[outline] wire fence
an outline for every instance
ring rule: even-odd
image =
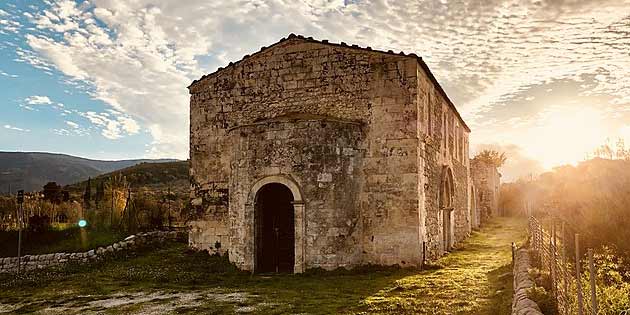
[[[584,242],[580,238],[580,234],[576,233],[575,229],[565,222],[555,218],[548,218],[544,220],[540,220],[532,216],[529,220],[529,238],[531,247],[541,270],[549,276],[550,296],[559,315],[573,314],[584,315],[590,314],[594,315],[598,314],[598,309],[596,279],[596,268],[593,257],[593,250]],[[583,268],[587,268],[588,281],[583,280]],[[582,259],[585,252],[588,259]]]

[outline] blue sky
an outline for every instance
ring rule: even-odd
[[[566,163],[576,163],[606,140],[613,144],[620,138],[630,144],[630,31],[630,0],[564,1],[540,0],[479,1],[313,0],[156,1],[73,0],[41,1],[3,0],[0,8],[0,150],[60,152],[92,158],[109,159],[152,157],[186,158],[188,154],[188,97],[186,88],[192,80],[275,42],[291,33],[388,50],[414,52],[425,59],[472,129],[471,140],[472,149],[493,148],[506,151],[510,158],[503,172],[511,179]]]
[[[7,24],[2,25],[0,36],[0,85],[2,93],[0,123],[0,149],[10,151],[36,151],[59,152],[94,158],[115,159],[141,157],[146,154],[147,144],[151,142],[151,136],[145,131],[140,131],[117,138],[111,134],[107,137],[102,135],[102,128],[93,124],[86,116],[88,112],[106,113],[110,106],[104,102],[96,100],[85,90],[90,87],[81,87],[68,82],[68,78],[55,67],[42,64],[34,65],[26,61],[27,57],[23,53],[32,51],[23,36],[30,32],[22,30],[32,25],[27,17],[18,13],[23,12],[38,12],[47,7],[45,3],[18,1],[4,1],[0,6],[1,10],[13,17],[9,20],[20,24],[19,30],[14,32],[5,28]],[[1,18],[8,18],[6,13]]]

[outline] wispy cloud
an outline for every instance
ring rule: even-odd
[[[22,132],[29,132],[32,130],[28,129],[22,128],[17,127],[7,124],[6,123],[3,127],[6,129]]]
[[[59,135],[70,135],[85,136],[90,134],[88,129],[83,127],[79,124],[73,121],[66,120],[65,123],[68,127],[68,129],[63,128],[57,129],[53,129],[53,133],[54,132]]]
[[[77,129],[75,128],[79,128],[79,125],[77,123],[70,121],[66,121],[66,124],[71,127]]]
[[[84,117],[97,127],[101,129],[101,135],[106,138],[112,140],[118,139],[123,137],[126,135],[130,135],[137,134],[140,130],[140,128],[136,121],[125,115],[119,112],[113,111],[109,113],[98,113],[90,111],[86,112],[78,112],[78,114]]]
[[[10,74],[5,72],[1,70],[0,71],[0,76],[3,76],[13,78],[17,78],[18,76],[19,75]]]
[[[46,96],[35,95],[31,96],[30,96],[25,99],[24,100],[25,103],[31,105],[48,105],[53,104],[53,103],[50,98]]]

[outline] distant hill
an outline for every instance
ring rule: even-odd
[[[12,193],[21,188],[27,191],[37,191],[42,190],[43,185],[50,181],[54,181],[61,185],[65,185],[74,183],[85,180],[89,177],[95,177],[102,174],[125,168],[142,163],[172,162],[178,160],[170,159],[159,159],[155,160],[147,159],[125,160],[114,161],[94,160],[63,154],[32,152],[0,152],[0,194],[5,194],[11,189]]]
[[[124,176],[132,189],[143,188],[147,188],[153,191],[165,191],[169,189],[175,193],[187,194],[189,189],[189,165],[188,161],[175,161],[173,162],[142,163],[126,168],[100,175],[91,179],[91,185],[94,191],[100,182],[107,181],[110,177],[120,175]],[[64,187],[74,194],[80,193],[85,189],[86,181],[85,180]]]

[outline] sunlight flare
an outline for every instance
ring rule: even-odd
[[[574,164],[584,160],[586,156],[605,141],[607,137],[603,123],[603,112],[589,107],[569,108],[565,106],[555,106],[544,112],[539,122],[524,138],[525,145],[530,155],[541,161],[546,169],[565,164]]]

